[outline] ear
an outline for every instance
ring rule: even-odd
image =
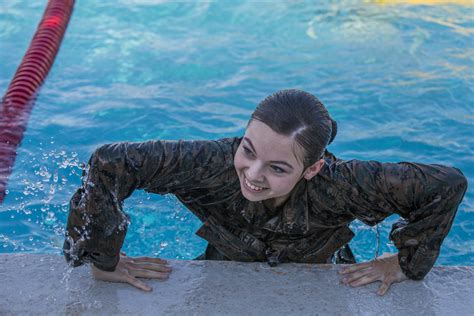
[[[307,168],[303,174],[303,175],[306,180],[310,180],[311,179],[319,173],[325,162],[323,159],[320,159],[320,160],[316,162]]]

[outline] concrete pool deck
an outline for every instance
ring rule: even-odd
[[[0,254],[0,315],[50,314],[73,315],[254,315],[381,315],[468,315],[474,313],[474,267],[435,267],[423,281],[408,281],[394,285],[384,297],[375,295],[379,283],[359,288],[351,288],[340,284],[336,266],[329,265],[283,264],[271,269],[266,263],[249,263],[206,261],[171,261],[174,270],[169,280],[165,282],[146,280],[154,288],[153,292],[143,292],[124,284],[102,282],[92,279],[89,267],[79,267],[72,270],[67,267],[63,257],[56,255]]]

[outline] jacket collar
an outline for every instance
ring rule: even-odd
[[[253,202],[247,201],[242,212],[243,217],[251,224],[266,230],[278,233],[295,235],[307,233],[309,229],[308,210],[307,182],[303,178],[294,188],[289,198],[283,206],[282,210],[273,216],[269,216],[269,212],[261,201],[257,202]]]

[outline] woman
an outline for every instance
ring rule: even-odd
[[[260,103],[251,117],[244,136],[213,141],[152,141],[140,143],[119,143],[102,146],[90,158],[88,173],[83,184],[71,200],[64,251],[67,261],[76,266],[91,260],[93,275],[100,280],[127,282],[144,290],[152,289],[136,277],[166,279],[172,269],[163,260],[150,258],[130,258],[120,253],[129,219],[122,209],[123,202],[136,188],[159,194],[172,193],[204,223],[196,234],[208,241],[208,247],[199,259],[249,261],[267,261],[271,266],[281,262],[325,263],[356,263],[347,244],[354,235],[348,226],[355,218],[373,226],[395,212],[403,218],[393,225],[390,237],[400,252],[364,263],[347,265],[341,271],[343,283],[358,286],[378,281],[383,282],[377,294],[383,295],[392,283],[410,279],[420,280],[429,272],[439,254],[441,244],[449,230],[467,187],[467,180],[458,169],[444,166],[413,163],[380,163],[375,161],[339,160],[325,148],[336,136],[337,128],[323,104],[311,94],[297,90],[282,90],[268,97]]]

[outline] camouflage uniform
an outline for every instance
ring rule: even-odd
[[[148,192],[162,194],[172,193],[204,223],[196,234],[208,241],[209,247],[200,258],[243,261],[266,261],[273,265],[279,262],[327,263],[336,251],[348,243],[354,235],[348,226],[355,218],[373,226],[395,212],[402,217],[392,228],[390,237],[399,251],[398,258],[403,271],[410,279],[422,279],[430,270],[439,254],[441,243],[448,233],[459,205],[467,188],[467,180],[458,169],[444,166],[413,163],[382,163],[374,161],[340,160],[326,150],[324,157],[325,165],[314,179],[298,182],[287,202],[274,212],[267,210],[262,202],[250,202],[243,197],[232,159],[242,138],[228,138],[215,141],[152,141],[140,143],[118,143],[102,146],[95,151],[89,162],[89,169],[82,186],[71,199],[64,251],[67,261],[77,266],[89,260],[100,269],[111,271],[115,269],[128,224],[128,217],[122,210],[123,200],[130,196],[135,189],[143,189]]]

